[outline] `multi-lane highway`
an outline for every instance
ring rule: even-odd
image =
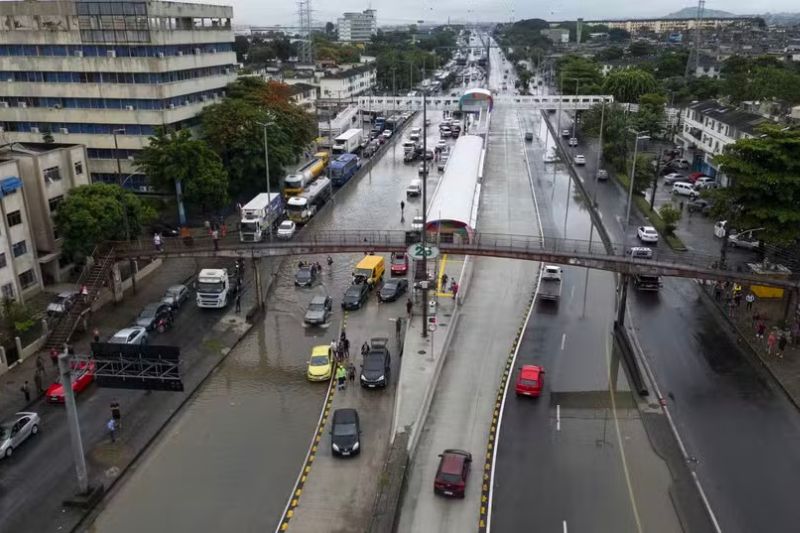
[[[359,254],[335,255],[332,269],[325,267],[319,282],[309,289],[296,289],[292,283],[296,264],[287,260],[274,283],[265,318],[244,338],[176,420],[138,464],[136,469],[115,493],[93,526],[99,531],[178,531],[207,529],[211,523],[239,531],[275,527],[290,494],[315,429],[327,386],[310,383],[305,380],[306,363],[313,345],[328,344],[339,332],[342,316],[339,306]],[[417,164],[403,164],[403,149],[397,141],[372,169],[337,193],[329,205],[316,216],[304,231],[331,229],[389,229],[410,228],[413,215],[418,214],[420,201],[407,199],[404,192],[411,179],[418,177]],[[403,301],[379,306],[372,300],[365,309],[348,313],[347,330],[353,346],[359,346],[369,336],[394,333],[393,318],[404,312]],[[314,294],[330,294],[334,300],[333,320],[324,328],[305,328],[302,319],[308,302]],[[432,148],[438,138],[438,124],[442,115],[437,113],[428,129],[428,145]],[[340,465],[348,475],[359,476],[358,460]],[[435,169],[428,176],[428,191],[433,191],[439,176]],[[391,406],[392,390],[378,392],[379,398]],[[422,117],[417,115],[407,127],[422,125]],[[405,217],[401,223],[400,200],[406,201]],[[371,447],[386,444],[370,440]],[[309,258],[324,263],[324,257]],[[182,494],[177,502],[171,495]]]

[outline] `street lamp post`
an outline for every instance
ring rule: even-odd
[[[262,122],[258,122],[256,123],[263,127],[264,148],[265,152],[264,158],[265,164],[265,171],[266,187],[268,196],[268,200],[271,201],[271,189],[269,168],[268,151],[268,134],[267,127],[273,124],[269,122],[260,123]],[[268,239],[271,243],[272,239],[272,228],[270,228],[268,232]]]
[[[599,137],[599,145],[597,153],[597,158],[593,194],[593,198],[592,202],[595,207],[597,204],[597,195],[598,181],[597,177],[601,166],[603,147],[603,137],[604,119],[605,103],[605,99],[603,99],[601,111],[601,119]]]
[[[626,213],[626,218],[625,227],[627,236],[627,230],[629,226],[629,221],[631,209],[633,190],[633,186],[635,178],[636,164],[638,149],[638,144],[640,140],[650,140],[650,135],[644,135],[649,132],[641,131],[643,132],[635,132],[636,138],[635,143],[635,147],[630,178],[628,201]]]
[[[125,134],[125,129],[116,129],[112,131],[114,140],[116,164],[117,168],[117,178],[123,200],[122,210],[123,214],[123,221],[126,243],[129,244],[131,239],[128,212],[128,206],[124,199],[125,192],[123,187],[129,176],[123,180],[122,176],[117,134]],[[129,264],[132,286],[132,291],[135,295],[137,291],[136,280],[135,262],[132,257],[129,260]]]
[[[425,278],[423,287],[422,336],[427,337],[428,291],[427,259],[426,248],[427,204],[427,178],[428,174],[427,163],[427,124],[427,92],[423,90],[423,158],[422,203],[422,229],[421,233],[422,255],[422,265]],[[425,70],[424,57],[423,59],[423,76]]]

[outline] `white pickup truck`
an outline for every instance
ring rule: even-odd
[[[545,265],[542,276],[538,294],[540,299],[542,300],[559,301],[562,288],[562,268],[555,265]]]

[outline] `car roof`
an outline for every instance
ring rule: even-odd
[[[313,297],[310,303],[313,303],[322,304],[326,302],[328,297],[319,295]]]
[[[643,226],[640,228],[644,231],[656,231],[654,227],[652,226]]]
[[[314,347],[313,346],[311,355],[314,356],[318,356],[323,355],[327,356],[329,355],[330,345],[319,345]]]
[[[526,378],[526,379],[531,378],[538,377],[542,370],[542,368],[536,365],[522,365],[520,372],[521,377]]]
[[[334,411],[333,416],[333,423],[355,423],[358,418],[358,414],[356,409],[348,408],[342,408]]]
[[[443,473],[460,475],[463,469],[463,465],[467,458],[467,455],[463,452],[459,450],[445,450],[442,455],[440,470]]]
[[[123,336],[128,336],[134,332],[141,332],[146,328],[139,326],[132,326],[130,327],[121,329],[114,334],[114,337]]]

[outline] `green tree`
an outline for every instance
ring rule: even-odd
[[[680,219],[682,215],[681,211],[672,204],[669,203],[662,206],[658,211],[660,216],[664,223],[665,227],[664,226],[665,232],[671,236],[676,228],[677,223]]]
[[[155,135],[150,137],[148,146],[138,152],[134,163],[137,169],[149,176],[151,183],[161,191],[171,193],[180,183],[184,197],[187,201],[200,207],[204,213],[211,209],[217,209],[228,203],[228,176],[218,155],[203,140],[193,139],[188,129],[168,133],[161,127]]]
[[[625,42],[630,40],[631,34],[627,31],[622,29],[614,28],[608,29],[609,39],[610,42]]]
[[[660,55],[656,63],[655,68],[660,79],[670,77],[683,76],[689,55],[688,50],[682,50],[674,51],[670,50],[665,52]]]
[[[89,256],[95,246],[105,241],[122,240],[126,239],[125,218],[126,212],[130,236],[140,235],[144,225],[156,217],[155,211],[134,194],[116,185],[100,183],[75,187],[60,205],[55,215],[55,223],[58,233],[64,238],[63,249],[70,257],[77,258]]]
[[[610,46],[600,50],[595,56],[596,59],[600,61],[607,61],[621,59],[624,55],[624,51],[621,47],[617,46]]]
[[[631,43],[628,49],[630,54],[634,57],[640,57],[652,54],[652,46],[645,41],[636,41]]]
[[[328,21],[325,25],[325,31],[326,35],[333,37],[335,34],[335,26],[333,22]]]
[[[633,189],[636,194],[643,195],[644,191],[651,187],[652,183],[655,178],[655,168],[653,164],[654,161],[652,155],[648,154],[638,153],[636,157],[636,165]]]
[[[795,242],[800,236],[800,160],[797,156],[800,152],[800,129],[795,128],[784,130],[778,125],[764,125],[759,130],[759,136],[739,140],[733,144],[726,146],[723,153],[715,157],[714,163],[720,166],[731,181],[731,186],[710,191],[709,195],[714,201],[712,212],[715,216],[727,219],[730,227],[745,229],[754,228],[764,228],[760,235],[761,241],[781,246]]]
[[[250,42],[246,36],[241,36],[237,35],[234,42],[233,47],[237,57],[237,62],[244,63],[248,53],[250,46]]]
[[[596,61],[577,56],[567,56],[558,60],[556,67],[559,79],[563,81],[563,94],[570,95],[577,94],[576,90],[582,94],[598,94],[596,91],[600,90],[602,83],[602,76],[599,65]]]
[[[627,103],[633,103],[638,102],[640,97],[644,94],[657,92],[659,87],[658,83],[652,74],[641,69],[623,69],[619,70],[614,70],[607,75],[603,84],[602,89],[604,93],[613,95],[616,101]]]
[[[6,342],[11,341],[17,336],[27,331],[35,325],[35,313],[34,309],[9,298],[4,298],[2,302],[2,312],[0,315],[0,333]]]

